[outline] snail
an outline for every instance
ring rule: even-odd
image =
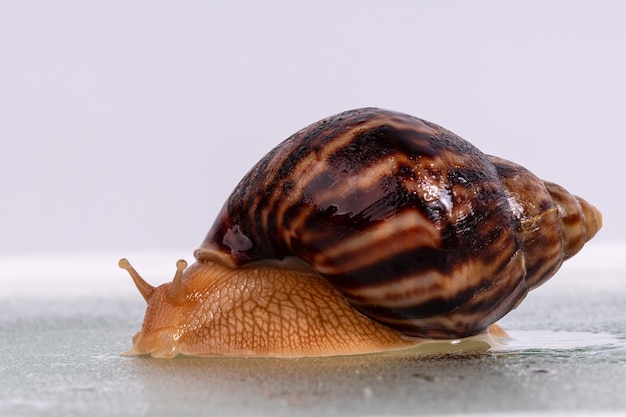
[[[357,354],[410,348],[425,340],[457,340],[490,332],[489,328],[522,301],[528,292],[545,282],[599,230],[603,218],[597,208],[555,184],[543,181],[518,164],[487,155],[457,135],[437,125],[406,114],[375,108],[362,108],[333,115],[304,128],[275,147],[250,170],[232,192],[195,255],[196,262],[189,266],[179,259],[173,281],[155,288],[141,278],[125,258],[118,265],[127,270],[148,305],[141,330],[134,336],[132,348],[126,354],[171,358],[178,354],[293,357]]]

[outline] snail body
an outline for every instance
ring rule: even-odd
[[[196,262],[188,268],[179,260],[174,281],[156,288],[144,281],[124,259],[119,265],[128,270],[148,305],[143,325],[128,354],[149,354],[166,358],[177,355],[310,356],[364,353],[411,347],[426,339],[454,340],[486,333],[490,326],[519,304],[529,291],[545,282],[601,228],[601,215],[596,208],[557,185],[543,181],[518,164],[487,155],[445,128],[405,114],[373,108],[352,110],[323,119],[299,131],[273,149],[246,174],[226,202],[196,253]]]

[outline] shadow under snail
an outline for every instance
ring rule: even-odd
[[[246,174],[228,199],[199,249],[194,252],[196,262],[188,268],[186,261],[178,260],[174,280],[155,288],[142,279],[124,258],[118,264],[129,272],[148,305],[141,330],[134,337],[128,355],[148,354],[168,358],[181,354],[296,357],[354,354],[404,349],[432,339],[459,339],[488,332],[490,326],[518,305],[529,291],[545,282],[601,228],[601,213],[592,205],[555,184],[543,181],[518,164],[485,154],[457,135],[435,124],[402,113],[366,107],[331,116],[302,129],[274,148]]]

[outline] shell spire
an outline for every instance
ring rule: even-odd
[[[569,259],[581,250],[585,243],[595,236],[602,225],[602,217],[600,211],[595,207],[582,198],[571,194],[562,187],[556,184],[550,182],[544,181],[546,188],[550,194],[557,210],[564,247],[564,260]]]
[[[581,198],[573,195],[557,184],[542,180],[520,165],[497,157],[489,156],[499,174],[508,198],[512,217],[516,225],[518,239],[523,250],[526,263],[526,283],[529,289],[533,289],[547,281],[560,267],[564,260],[568,259],[578,252],[600,229],[603,220],[599,210]]]

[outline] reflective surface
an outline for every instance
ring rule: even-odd
[[[508,346],[501,351],[430,356],[417,356],[407,353],[297,360],[181,357],[170,360],[122,357],[118,354],[128,348],[133,334],[140,328],[145,304],[122,271],[110,278],[111,287],[102,286],[103,295],[88,292],[65,297],[55,293],[33,297],[11,293],[4,288],[0,305],[1,357],[0,416],[84,415],[97,416],[184,415],[391,415],[479,413],[577,413],[626,411],[626,303],[626,282],[622,271],[600,265],[594,274],[584,262],[564,268],[552,282],[530,294],[523,304],[501,322],[513,338]],[[109,289],[125,283],[129,293]],[[601,254],[591,251],[588,261]]]

